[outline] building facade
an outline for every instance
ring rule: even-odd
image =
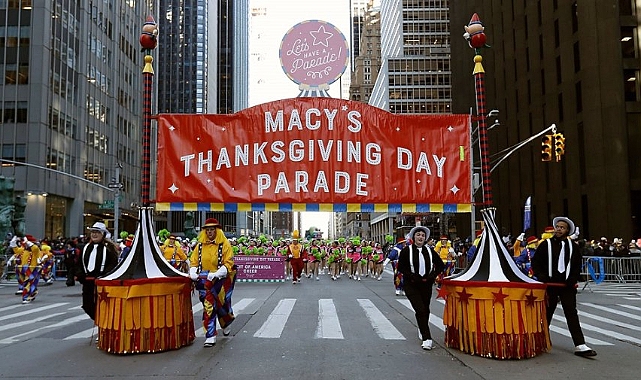
[[[409,114],[451,113],[452,96],[451,77],[449,0],[390,0],[381,2],[370,1],[363,22],[364,29],[361,33],[360,54],[355,60],[356,64],[351,87],[350,99],[363,101],[392,113]],[[434,219],[450,219],[444,215],[372,213],[370,230],[371,238],[383,242],[386,234],[393,234],[398,238],[403,237],[406,232],[406,222],[411,221],[413,226]],[[445,224],[436,231],[432,225],[433,233],[456,233],[456,228],[451,231]]]
[[[0,4],[0,67],[5,75],[0,85],[2,115],[0,133],[2,157],[1,176],[15,179],[14,194],[21,199],[15,203],[13,212],[24,213],[24,232],[39,237],[76,236],[84,233],[87,226],[100,219],[113,219],[114,191],[107,186],[111,183],[122,183],[122,190],[118,200],[122,207],[120,225],[121,229],[135,228],[135,212],[130,205],[140,199],[140,185],[142,56],[138,41],[145,16],[157,10],[156,1],[72,0],[34,1],[30,0],[2,0]]]
[[[248,39],[248,0],[241,1],[219,0],[215,1],[203,0],[160,0],[158,76],[158,112],[196,114],[208,113],[227,114],[236,112],[247,107],[248,55],[247,45]],[[224,227],[231,234],[254,230],[255,225],[261,225],[260,216],[242,212],[211,212],[197,211],[195,217],[196,227],[200,226],[206,218],[215,217]],[[168,212],[156,220],[158,228],[165,228],[177,233],[183,231],[187,212]]]
[[[527,234],[538,235],[558,215],[568,215],[580,229],[582,237],[592,239],[621,237],[625,239],[638,238],[641,234],[641,153],[637,147],[641,141],[641,115],[639,30],[641,2],[637,0],[567,0],[502,2],[477,0],[451,3],[452,25],[467,25],[473,13],[477,12],[485,26],[488,44],[493,47],[482,51],[485,71],[487,108],[500,110],[501,126],[489,131],[490,153],[504,150],[554,124],[565,137],[565,154],[559,161],[543,162],[541,158],[541,145],[538,139],[506,160],[492,173],[493,197],[497,212],[497,224],[516,237],[523,229],[523,208],[526,198],[532,197],[532,225]],[[474,104],[473,52],[461,37],[452,44],[453,54],[461,58],[453,61],[453,88],[457,95],[453,106],[456,113],[467,113]]]

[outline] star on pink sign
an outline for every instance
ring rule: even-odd
[[[310,33],[314,39],[313,44],[313,46],[318,45],[322,45],[326,47],[330,46],[328,41],[333,35],[333,33],[327,32],[324,25],[321,25],[317,31],[310,31]]]

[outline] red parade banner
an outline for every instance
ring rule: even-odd
[[[467,205],[471,204],[469,116],[445,114],[415,115],[396,115],[364,103],[330,98],[293,98],[266,103],[231,114],[158,114],[158,166],[156,202],[172,204],[187,202],[209,203],[344,204],[432,204]]]

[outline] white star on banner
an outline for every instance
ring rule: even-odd
[[[342,106],[342,111],[347,111],[348,109],[349,108],[345,105]]]
[[[211,183],[211,179],[207,179],[207,183]]]
[[[460,192],[460,189],[455,185],[450,189],[455,195],[459,190]]]
[[[447,129],[448,129],[449,132],[452,132],[454,128],[450,125]]]
[[[175,193],[179,188],[173,183],[172,182],[172,186],[168,188],[172,193],[176,194]]]
[[[314,39],[313,44],[313,46],[318,45],[322,45],[326,47],[329,45],[328,41],[333,35],[334,34],[326,31],[324,26],[322,24],[317,31],[311,31],[310,33]]]
[[[421,181],[419,178],[416,182],[417,182],[418,185],[419,183],[420,185]]]
[[[174,131],[176,128],[172,125],[170,125],[169,128],[170,131]]]

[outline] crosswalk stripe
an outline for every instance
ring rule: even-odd
[[[637,331],[641,331],[641,327],[639,326],[633,325],[623,322],[605,317],[600,316],[586,312],[578,311],[578,316],[582,316],[598,321],[611,324],[616,326],[625,328]]]
[[[608,346],[612,346],[614,344],[597,339],[586,336],[584,337],[587,344],[588,343],[592,345]],[[550,331],[554,332],[567,337],[571,337],[571,335],[567,329],[565,329],[555,326],[552,325],[548,327]]]
[[[431,312],[429,318],[430,324],[431,324],[440,330],[444,332],[445,331],[445,327],[442,318],[441,318],[436,315],[432,313]],[[397,301],[406,307],[410,310],[414,312],[414,310],[409,300],[407,299],[397,299]]]
[[[601,310],[618,315],[624,316],[635,320],[641,321],[641,316],[622,311],[615,310],[608,307],[603,306],[594,304],[593,303],[581,302],[582,305],[588,306],[596,309]]]
[[[238,302],[233,305],[233,310],[235,316],[242,314],[243,310],[256,299],[254,298],[243,298]],[[201,328],[196,328],[195,335],[197,337],[205,337],[205,330],[201,325]],[[202,302],[195,305],[192,305],[192,309],[193,313],[200,312],[203,308]]]
[[[637,307],[632,305],[620,304],[618,304],[618,306],[630,309],[632,310],[641,311],[641,307]]]
[[[296,302],[296,299],[282,299],[266,320],[258,331],[254,335],[254,337],[267,338],[280,338],[283,330]]]
[[[0,344],[9,344],[13,343],[18,342],[20,337],[29,335],[45,329],[51,329],[66,326],[80,321],[90,319],[86,314],[82,314],[74,317],[68,318],[52,325],[43,326],[30,331],[0,340]],[[57,315],[62,314],[61,312]]]
[[[20,303],[19,303],[12,305],[1,308],[0,307],[0,312],[8,311],[13,309],[23,307],[24,305]]]
[[[81,339],[85,338],[89,338],[93,336],[93,335],[97,333],[97,330],[95,326],[93,327],[67,337],[63,338],[63,340]]]
[[[389,340],[405,340],[405,338],[372,302],[370,299],[356,299],[365,312],[374,330],[382,339]]]
[[[316,338],[327,339],[344,339],[335,306],[332,299],[319,299],[318,304],[319,309],[318,322],[316,333]]]
[[[46,310],[65,305],[69,304],[67,303],[55,303],[53,304],[52,304],[35,308],[29,308],[17,313],[10,314],[3,316],[0,317],[0,321],[13,318],[20,317],[30,314],[37,313]],[[20,306],[25,306],[21,304],[20,304]]]
[[[641,340],[627,335],[622,334],[609,330],[604,329],[585,323],[581,322],[581,327],[585,330],[589,330],[595,332],[620,340],[630,342],[637,344],[641,344]],[[553,319],[562,321],[566,322],[565,318],[555,315],[554,314]]]
[[[18,322],[7,324],[0,326],[0,331],[10,330],[16,328],[31,324],[35,322],[38,322],[54,317],[64,314],[65,313],[52,313],[54,314],[50,314],[39,317],[33,319],[25,320]]]

